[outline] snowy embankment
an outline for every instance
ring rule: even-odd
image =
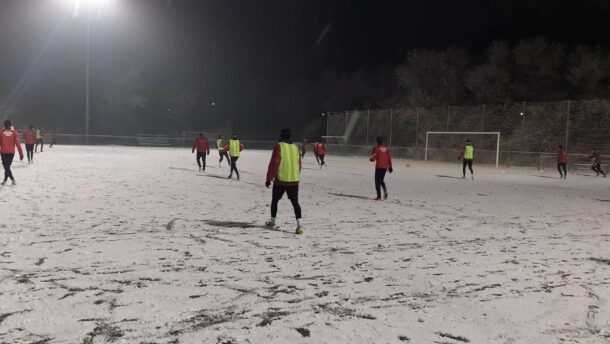
[[[0,343],[466,343],[608,343],[610,337],[610,180],[570,174],[567,181],[558,180],[555,171],[475,167],[476,181],[460,180],[461,165],[395,161],[395,172],[386,178],[392,199],[383,203],[370,200],[374,195],[372,166],[366,159],[328,156],[328,169],[318,170],[310,154],[305,158],[300,192],[305,228],[304,236],[294,236],[292,210],[286,198],[280,202],[279,221],[282,233],[259,228],[267,217],[271,191],[264,187],[264,176],[270,152],[245,150],[239,161],[242,181],[226,180],[228,167],[217,168],[217,154],[212,152],[207,173],[199,173],[189,149],[58,146],[35,156],[36,164],[15,163],[14,172],[19,185],[0,189]]]

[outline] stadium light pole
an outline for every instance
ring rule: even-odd
[[[95,6],[98,11],[98,18],[101,11],[101,7],[108,6],[115,1],[113,0],[71,0],[68,2],[72,2],[74,10],[73,17],[78,17],[81,4],[86,5],[86,55],[85,78],[86,85],[85,86],[85,130],[86,144],[89,144],[90,128],[90,121],[91,117],[90,104],[91,93],[90,80],[91,40],[91,15],[92,7]]]

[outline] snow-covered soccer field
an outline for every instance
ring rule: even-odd
[[[292,209],[286,197],[280,202],[279,217],[282,233],[260,228],[269,215],[270,191],[263,186],[270,152],[245,150],[238,162],[242,181],[227,180],[228,166],[218,168],[216,151],[210,155],[208,172],[199,173],[190,149],[58,146],[35,156],[35,164],[15,162],[13,171],[19,185],[0,188],[0,343],[503,343],[606,343],[610,342],[610,179],[570,174],[567,181],[559,180],[554,170],[475,167],[476,180],[461,180],[461,165],[395,161],[394,173],[386,177],[391,200],[374,202],[373,167],[365,158],[327,156],[328,168],[319,171],[310,152],[305,158],[300,193],[306,234],[296,237]]]

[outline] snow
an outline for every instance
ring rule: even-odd
[[[227,165],[218,168],[216,151],[211,153],[207,172],[199,173],[190,149],[58,146],[36,155],[34,165],[16,161],[13,170],[19,185],[0,189],[0,343],[465,343],[607,343],[610,339],[610,179],[592,178],[588,170],[559,181],[556,171],[475,166],[475,180],[461,180],[461,165],[396,160],[394,173],[386,177],[391,200],[374,202],[373,167],[365,158],[327,156],[328,168],[319,170],[310,154],[305,159],[300,190],[305,229],[303,237],[292,234],[295,226],[292,209],[286,197],[280,203],[279,215],[280,232],[259,228],[268,217],[270,191],[263,186],[270,151],[244,151],[238,163],[242,181],[221,179],[229,174]]]

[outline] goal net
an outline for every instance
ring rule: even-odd
[[[463,148],[466,139],[470,139],[475,149],[475,159],[482,161],[495,161],[495,166],[499,167],[500,137],[500,132],[447,132],[427,131],[426,136],[424,161],[441,159],[446,160],[455,153]]]

